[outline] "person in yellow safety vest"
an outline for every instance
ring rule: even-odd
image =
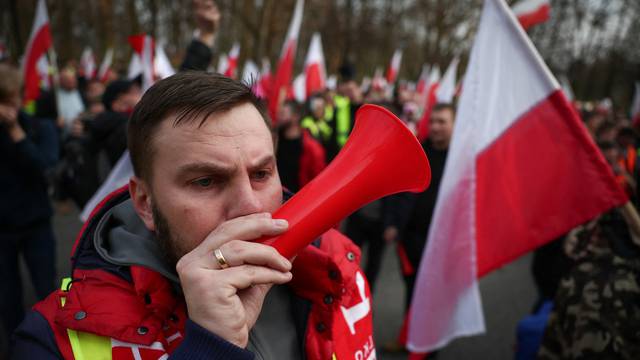
[[[332,120],[333,115],[331,112],[331,117],[327,117],[326,102],[324,98],[320,96],[313,96],[309,102],[309,115],[305,116],[301,121],[301,127],[308,130],[312,137],[321,142],[324,146],[330,141],[333,133],[333,129],[328,122]]]
[[[332,121],[329,122],[333,129],[332,140],[330,144],[327,148],[327,155],[328,161],[331,161],[345,144],[352,129],[355,113],[360,106],[363,98],[361,89],[354,79],[354,68],[349,64],[345,64],[340,69],[340,80],[337,89],[337,94],[332,98],[333,104],[333,114]]]

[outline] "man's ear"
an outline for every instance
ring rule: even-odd
[[[137,214],[141,218],[148,230],[152,231],[156,230],[152,209],[152,201],[150,187],[145,181],[135,176],[130,178],[129,186],[129,190],[132,201]]]

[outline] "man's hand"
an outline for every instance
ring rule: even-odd
[[[14,142],[18,142],[25,138],[25,134],[22,128],[18,122],[18,110],[13,106],[8,105],[4,104],[0,104],[0,125],[5,128],[10,136]]]
[[[212,47],[214,43],[215,37],[219,27],[221,16],[216,3],[212,0],[193,0],[193,7],[195,19],[198,30],[198,38],[203,42],[209,46]]]
[[[211,332],[236,345],[243,348],[247,346],[249,331],[255,323],[260,313],[265,296],[272,285],[286,283],[292,278],[290,261],[280,255],[273,247],[250,241],[265,236],[279,235],[289,227],[285,220],[275,220],[267,213],[245,216],[228,221],[219,226],[197,247],[179,260],[176,267],[184,293],[190,319]],[[216,248],[221,251],[229,267],[222,270],[214,254]]]

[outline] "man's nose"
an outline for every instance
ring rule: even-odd
[[[257,192],[252,186],[250,179],[246,178],[238,182],[230,194],[229,200],[229,210],[227,218],[231,219],[256,213],[263,211],[263,207]]]

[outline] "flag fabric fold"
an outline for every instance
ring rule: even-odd
[[[388,84],[394,84],[397,78],[401,64],[402,60],[403,53],[401,49],[397,49],[394,53],[390,62],[389,68],[388,68],[386,76],[386,80]]]
[[[37,99],[40,93],[40,87],[41,77],[38,70],[38,63],[52,45],[52,39],[50,31],[50,25],[45,0],[38,0],[34,21],[29,40],[27,44],[23,62],[24,93],[23,100],[25,105]]]
[[[485,329],[478,283],[478,278],[606,211],[628,200],[615,182],[612,172],[553,77],[504,0],[486,0],[466,73],[447,161],[413,296],[409,326],[408,348],[414,352],[428,352],[443,346],[456,337],[481,333]]]
[[[292,19],[288,29],[287,35],[284,42],[277,69],[271,85],[271,90],[268,99],[268,109],[272,120],[275,124],[277,110],[281,102],[285,100],[289,86],[291,85],[296,49],[302,21],[304,5],[304,0],[297,0],[294,10]]]
[[[437,102],[446,103],[452,103],[456,92],[456,77],[459,61],[459,57],[454,57],[448,67],[439,84],[436,94]]]
[[[326,85],[326,73],[325,62],[320,34],[316,32],[312,36],[305,63],[305,89],[307,98],[316,93],[325,89]]]

